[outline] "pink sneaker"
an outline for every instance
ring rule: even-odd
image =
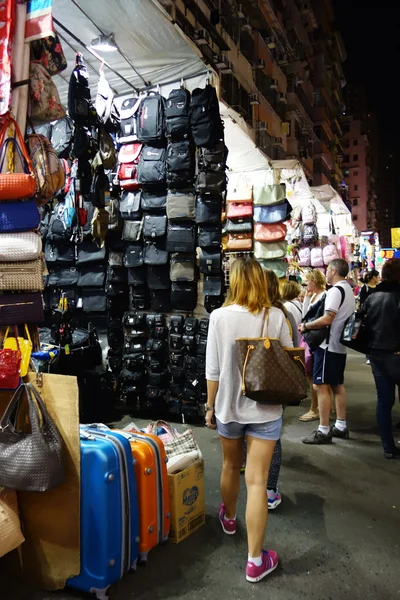
[[[282,500],[281,495],[277,488],[276,492],[273,490],[267,490],[268,500],[268,506],[269,510],[273,510],[279,506],[281,504]]]
[[[264,551],[263,549],[262,555],[263,561],[261,566],[257,566],[253,563],[247,561],[246,572],[246,578],[248,582],[256,583],[275,570],[278,565],[278,554],[274,551]]]
[[[234,535],[236,532],[236,519],[226,519],[225,516],[225,506],[223,502],[220,507],[218,515],[219,515],[219,519],[223,530],[227,535]]]

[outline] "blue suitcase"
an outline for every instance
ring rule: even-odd
[[[95,593],[98,599],[105,600],[110,586],[120,580],[125,573],[136,568],[139,551],[139,519],[136,483],[132,454],[129,440],[115,432],[98,429],[94,426],[80,426],[81,448],[81,571],[79,575],[68,580],[66,585],[83,591]]]

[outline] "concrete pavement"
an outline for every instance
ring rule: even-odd
[[[265,547],[277,550],[282,561],[273,575],[256,585],[245,583],[244,570],[247,554],[244,522],[245,490],[243,485],[238,509],[239,527],[237,535],[231,538],[222,534],[216,515],[220,500],[218,487],[221,459],[219,440],[215,434],[203,428],[196,429],[196,436],[203,452],[206,465],[206,488],[207,522],[205,526],[179,545],[169,544],[151,551],[148,563],[135,574],[127,576],[110,591],[110,600],[216,600],[229,598],[233,600],[267,599],[274,600],[400,600],[400,461],[385,461],[377,433],[375,419],[375,391],[370,369],[361,355],[351,354],[349,358],[346,379],[349,396],[349,412],[350,440],[338,440],[331,446],[315,447],[302,445],[299,438],[315,429],[315,423],[302,424],[298,420],[305,407],[287,409],[284,419],[283,446],[283,463],[280,484],[283,500],[281,506],[271,514]],[[88,597],[75,592],[51,594],[36,591],[2,580],[0,600],[80,600]],[[398,402],[394,412],[395,422],[400,421],[400,407]]]

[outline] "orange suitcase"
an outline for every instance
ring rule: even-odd
[[[167,469],[167,459],[164,446],[160,439],[153,435],[135,432],[118,431],[129,439],[134,460],[139,509],[139,529],[140,533],[139,556],[141,561],[146,561],[148,553],[151,549],[167,540],[169,533],[171,520]]]

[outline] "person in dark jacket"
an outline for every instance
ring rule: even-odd
[[[361,289],[359,295],[359,306],[361,310],[365,302],[369,295],[375,292],[380,281],[380,276],[377,270],[373,269],[365,275],[364,280],[364,284]]]
[[[400,259],[392,259],[385,263],[382,272],[382,282],[377,287],[375,292],[366,299],[363,312],[369,336],[368,353],[370,359],[377,392],[377,420],[384,450],[384,454],[387,459],[400,458],[400,448],[396,447],[392,433],[392,408],[395,402],[396,386],[400,386]]]

